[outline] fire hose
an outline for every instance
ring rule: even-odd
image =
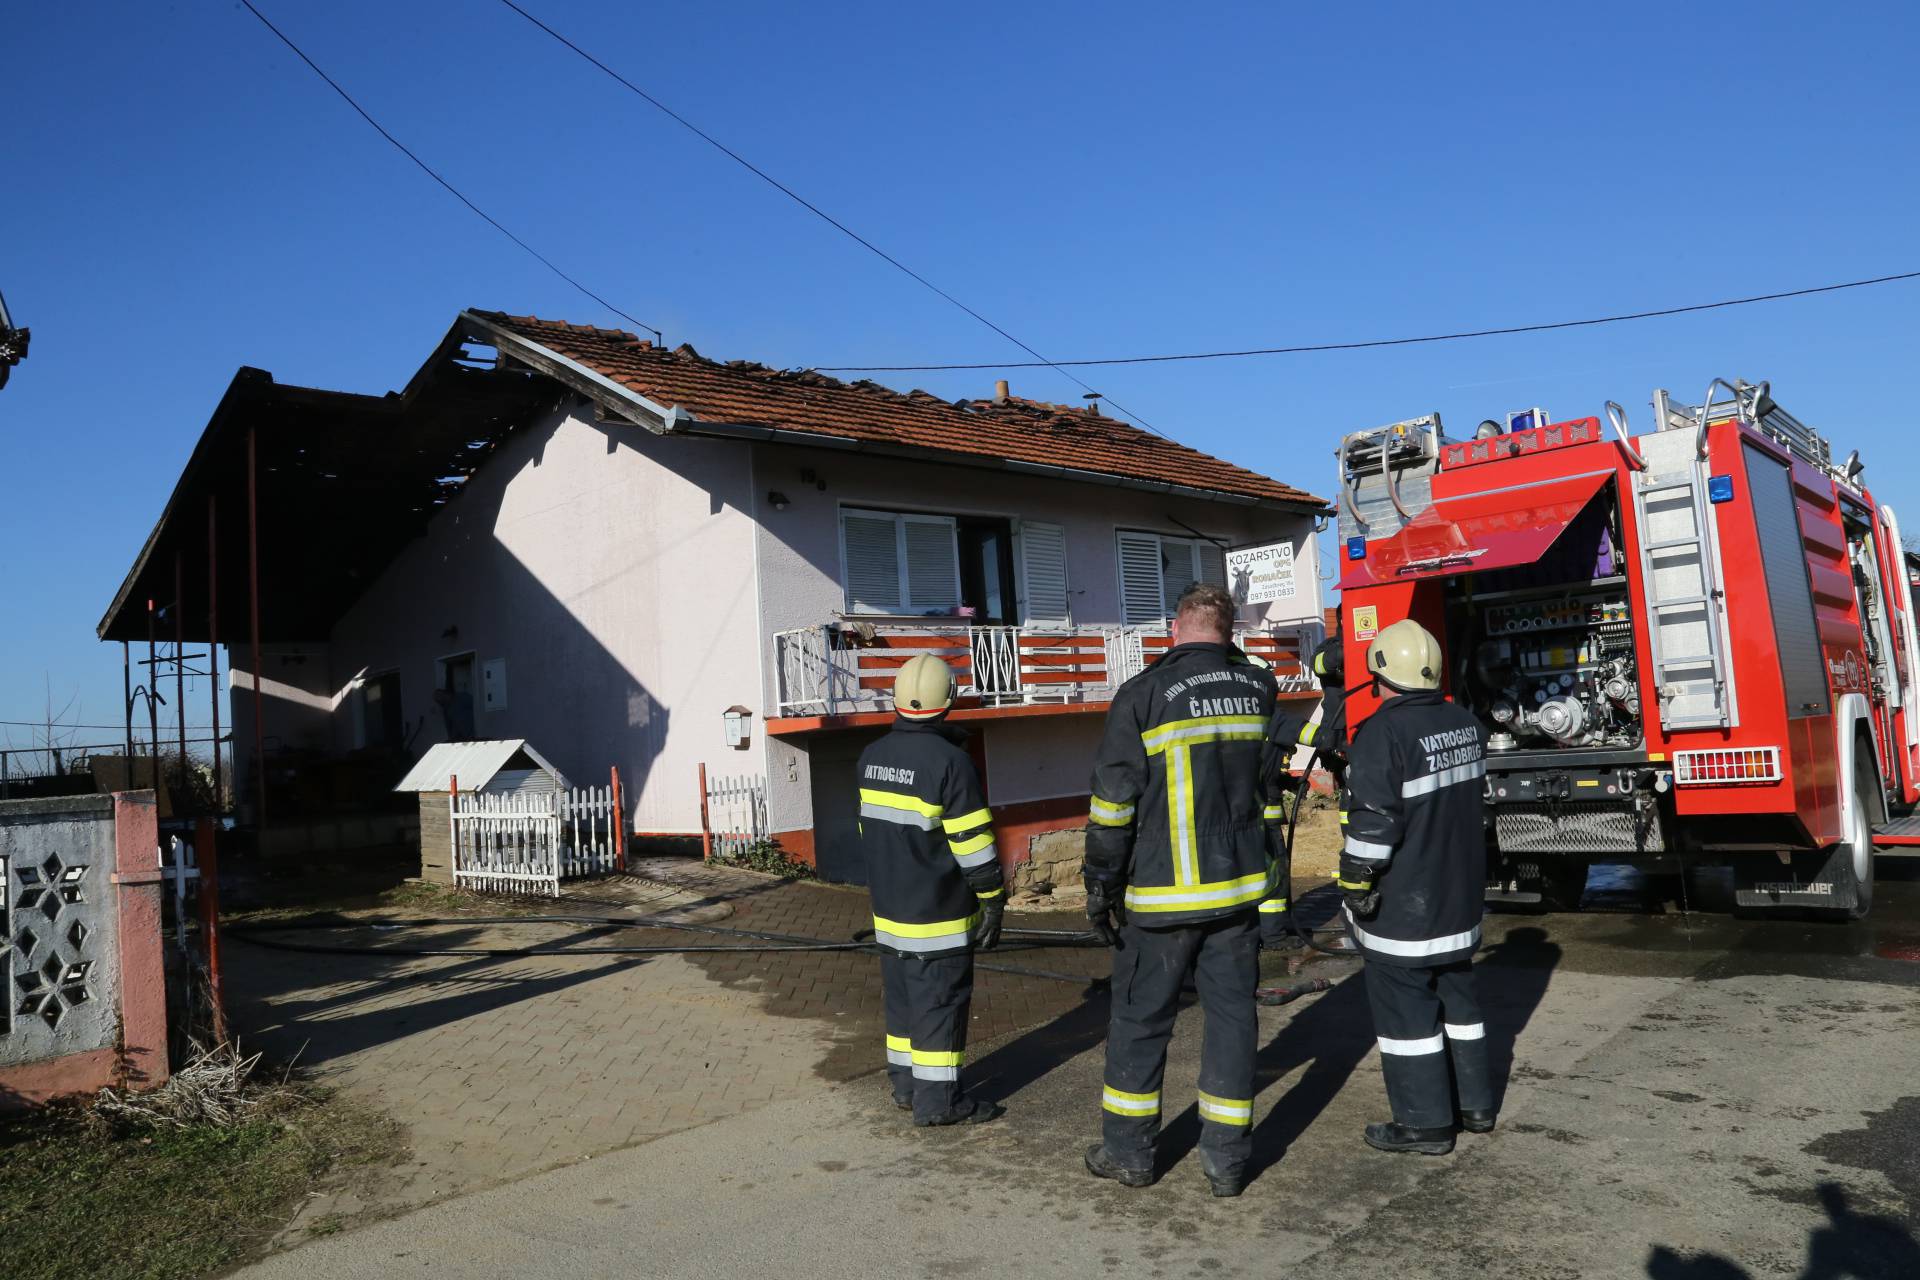
[[[224,934],[262,948],[311,954],[511,958],[561,956],[856,952],[879,955],[870,930],[861,930],[845,942],[639,916],[557,915],[496,916],[343,919],[338,917],[226,925]],[[631,929],[679,931],[715,937],[744,939],[736,943],[658,945],[376,946],[296,941],[274,938],[276,934],[365,929],[386,932],[443,927],[507,926],[512,925],[572,925],[598,932]],[[1100,945],[1091,931],[1006,928],[1001,941],[1031,948],[1084,948]],[[1091,986],[1109,981],[1103,976],[1064,973],[976,958],[976,967],[991,972]],[[1292,987],[1263,988],[1255,992],[1260,1004],[1280,1005],[1332,985],[1324,980],[1314,980]]]

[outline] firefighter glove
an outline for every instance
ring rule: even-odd
[[[1363,920],[1370,919],[1377,913],[1380,905],[1380,894],[1372,884],[1350,881],[1343,876],[1338,883],[1344,891],[1345,903],[1354,918]]]
[[[977,951],[993,950],[999,942],[1005,908],[1005,899],[1002,894],[991,898],[979,899],[979,918],[972,931],[971,940],[973,949]]]
[[[1086,882],[1086,914],[1093,931],[1107,947],[1120,946],[1119,928],[1126,924],[1124,892],[1119,886],[1091,879]]]

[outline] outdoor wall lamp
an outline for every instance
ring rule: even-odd
[[[786,494],[776,491],[770,491],[767,495],[767,501],[775,511],[784,511],[790,506],[790,502]]]

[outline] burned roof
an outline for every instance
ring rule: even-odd
[[[1261,501],[1324,507],[1324,501],[1302,490],[1088,409],[1020,399],[948,401],[923,390],[901,392],[868,380],[848,382],[810,370],[779,370],[746,360],[716,361],[685,345],[668,350],[624,331],[478,310],[469,313],[663,407],[681,410],[700,422],[760,426],[829,439],[863,441],[981,460],[1002,460],[1146,482]]]

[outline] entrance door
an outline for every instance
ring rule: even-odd
[[[442,712],[448,741],[456,742],[473,741],[475,736],[474,689],[474,655],[469,653],[441,659],[437,664],[439,668],[435,700]]]
[[[868,881],[866,862],[859,836],[859,808],[857,764],[861,752],[886,731],[881,728],[818,734],[809,741],[808,752],[814,822],[815,869],[823,880],[864,886]]]
[[[976,623],[1009,624],[1017,620],[1011,522],[1004,519],[961,518],[957,523],[961,593],[963,604],[974,607]]]

